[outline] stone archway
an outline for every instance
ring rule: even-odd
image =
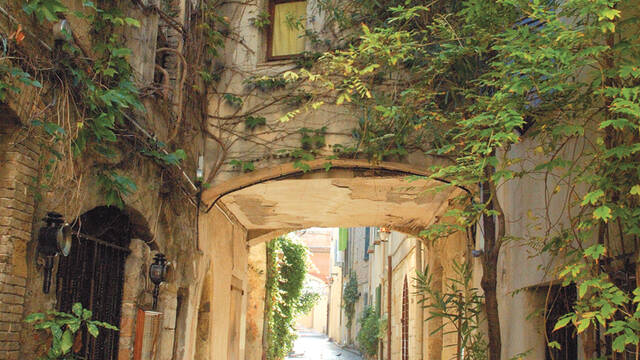
[[[424,228],[438,221],[450,206],[450,201],[463,193],[465,189],[450,187],[444,190],[440,188],[447,180],[429,180],[423,177],[429,175],[426,167],[400,163],[388,163],[372,164],[365,160],[333,160],[330,169],[325,169],[326,161],[309,161],[307,171],[303,171],[291,163],[257,170],[220,183],[204,192],[201,197],[208,210],[200,218],[200,246],[205,254],[211,252],[216,269],[212,274],[215,291],[209,296],[203,296],[201,304],[209,303],[212,309],[228,309],[230,296],[235,289],[232,280],[237,276],[246,283],[252,282],[253,289],[261,288],[253,283],[244,261],[264,242],[289,231],[313,227],[345,227],[386,226],[403,233],[416,236]],[[225,357],[229,353],[228,344],[223,340],[232,338],[228,333],[231,319],[238,314],[214,314],[206,316],[210,321],[210,343],[202,343],[208,347],[208,354]],[[252,346],[261,347],[256,336],[247,336]],[[250,348],[247,353],[258,354],[261,350]],[[407,176],[415,176],[412,182],[407,181]],[[254,314],[260,314],[260,310],[252,309]],[[251,325],[261,320],[253,319]]]
[[[399,231],[414,235],[427,226],[449,206],[449,200],[467,190],[453,187],[443,191],[433,191],[436,187],[445,184],[446,180],[428,180],[419,178],[430,174],[424,167],[415,167],[409,164],[388,162],[373,164],[365,160],[332,160],[330,168],[326,168],[327,161],[317,160],[306,163],[309,168],[304,172],[291,163],[263,169],[235,177],[204,192],[202,198],[209,210],[216,207],[235,218],[248,232],[247,240],[256,243],[255,239],[266,240],[276,234],[313,226],[324,227],[347,226],[389,226]],[[406,180],[410,176],[416,177],[411,183]]]

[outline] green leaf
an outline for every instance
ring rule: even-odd
[[[99,335],[99,331],[97,326],[94,324],[90,323],[88,324],[87,325],[87,329],[90,334],[95,338]]]
[[[565,316],[559,319],[555,325],[553,331],[563,328],[568,325],[568,324],[573,318],[573,316],[569,315],[565,315]]]
[[[609,8],[608,8],[601,10],[598,14],[598,20],[603,20],[605,19],[612,20],[615,18],[620,17],[620,11],[615,9]]]
[[[621,352],[624,351],[626,344],[629,343],[629,342],[626,335],[621,335],[617,337],[613,341],[612,345],[612,349],[617,352]]]
[[[80,317],[82,314],[82,312],[83,308],[81,303],[77,302],[72,305],[72,311],[76,316]]]
[[[112,55],[115,57],[126,57],[132,55],[132,50],[128,48],[117,48],[112,50]]]
[[[68,329],[64,331],[60,344],[60,347],[63,354],[65,354],[69,352],[73,345],[74,339],[73,335],[69,329]]]
[[[640,195],[640,185],[635,185],[631,188],[630,193],[630,194],[635,195]]]
[[[266,118],[261,116],[253,117],[255,116],[247,116],[245,119],[245,124],[246,128],[250,130],[254,130],[256,127],[265,125],[266,123]]]
[[[595,260],[599,259],[606,251],[606,249],[604,245],[600,244],[596,244],[585,249],[584,254],[585,256],[590,257]]]
[[[34,322],[36,321],[40,321],[46,318],[45,314],[41,313],[32,313],[25,317],[24,321],[28,323]]]
[[[302,161],[298,160],[299,161],[295,161],[293,167],[297,169],[299,169],[305,173],[311,169],[310,165]]]
[[[612,213],[611,209],[607,206],[603,205],[599,207],[593,212],[593,218],[601,220],[605,222],[612,218],[611,212]]]
[[[578,334],[582,333],[583,332],[589,327],[591,322],[587,319],[583,319],[578,323],[577,330]]]
[[[593,191],[585,195],[581,204],[582,206],[589,205],[587,204],[595,205],[600,198],[604,196],[604,191],[600,189]]]
[[[136,19],[128,17],[124,19],[126,24],[127,24],[134,27],[138,28],[141,26],[140,22]]]
[[[82,318],[83,320],[87,320],[91,319],[92,315],[92,311],[85,309],[84,308],[82,314]]]
[[[560,350],[561,349],[561,345],[556,341],[551,341],[553,342],[548,343],[548,347],[552,349],[556,349]]]

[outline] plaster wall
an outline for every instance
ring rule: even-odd
[[[204,315],[209,317],[208,332],[209,349],[204,358],[232,360],[236,357],[240,359],[244,358],[245,350],[246,320],[248,271],[248,258],[249,252],[246,245],[246,231],[221,209],[214,207],[208,214],[202,215],[200,219],[200,236],[203,252],[211,258],[208,271],[211,273],[210,294],[203,294],[202,299],[210,302],[210,311]]]
[[[371,305],[370,301],[369,270],[369,257],[365,258],[365,238],[366,232],[365,227],[358,227],[354,228],[349,228],[349,236],[347,262],[347,268],[348,272],[345,272],[343,282],[348,281],[350,272],[353,271],[357,277],[359,297],[355,305],[355,312],[351,332],[352,339],[344,339],[349,343],[356,343],[356,338],[360,328],[359,320],[362,316],[363,312],[367,306]],[[345,323],[344,334],[348,336],[348,330]]]
[[[388,298],[388,271],[386,265],[388,253],[392,259],[392,277],[391,320],[390,324],[392,333],[391,340],[392,360],[400,360],[402,355],[401,348],[402,342],[402,303],[404,281],[407,280],[409,305],[408,314],[408,342],[410,359],[434,359],[443,360],[453,358],[455,354],[455,346],[457,339],[455,331],[451,334],[443,334],[455,330],[450,326],[445,326],[443,331],[431,334],[443,324],[440,319],[425,320],[430,316],[428,310],[421,311],[422,306],[419,302],[420,298],[416,291],[415,275],[418,268],[417,244],[420,240],[402,233],[393,231],[388,242],[375,246],[375,252],[372,256],[371,271],[374,277],[382,286],[381,300],[382,306],[381,311],[383,319],[389,319],[387,310]],[[444,291],[448,280],[456,277],[453,268],[453,262],[464,262],[466,251],[466,237],[462,234],[456,234],[432,244],[420,253],[421,263],[428,265],[434,280],[431,285]],[[388,342],[385,330],[383,339],[384,357],[386,358]],[[384,266],[381,262],[384,257]]]
[[[246,345],[245,360],[258,360],[262,359],[263,349],[262,343],[263,339],[265,302],[265,290],[267,269],[266,268],[266,242],[250,246],[248,257],[248,274],[247,289],[248,295],[246,315],[247,322],[246,329]]]
[[[553,270],[557,264],[547,255],[537,253],[541,244],[554,233],[554,229],[568,228],[568,207],[566,203],[569,197],[566,186],[551,176],[545,179],[544,173],[511,180],[500,187],[498,195],[501,201],[506,219],[506,233],[516,238],[503,246],[499,257],[498,300],[502,334],[502,358],[510,358],[526,352],[533,358],[543,358],[545,351],[545,336],[543,323],[539,316],[531,315],[544,307],[544,294],[541,294],[539,287],[545,288],[555,281]],[[534,151],[537,144],[526,138],[522,143],[513,146],[508,155],[509,157],[531,159],[531,164],[544,160]],[[568,145],[562,156],[571,157],[573,152],[580,153],[579,149],[583,146],[582,140]],[[479,260],[475,260],[474,275],[478,289],[482,271]],[[481,248],[482,244],[481,231],[479,231],[476,247]],[[551,223],[553,227],[549,234],[544,233]],[[580,359],[585,355],[580,351]],[[573,194],[578,198],[582,195]]]
[[[333,265],[331,273],[332,275],[329,290],[329,314],[328,335],[331,340],[335,342],[339,342],[341,338],[341,332],[342,326],[341,315],[342,309],[341,305],[342,293],[342,267]]]
[[[326,287],[314,307],[307,313],[300,317],[296,324],[296,328],[303,329],[308,329],[318,333],[327,334],[327,318],[328,302],[329,288]]]

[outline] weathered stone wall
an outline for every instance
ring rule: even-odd
[[[197,244],[196,192],[185,185],[182,170],[171,166],[164,167],[130,149],[118,148],[116,159],[105,159],[92,153],[75,158],[70,167],[54,170],[44,189],[46,171],[44,167],[51,154],[40,151],[40,141],[44,139],[38,128],[26,126],[52,101],[43,94],[59,91],[56,84],[44,84],[45,91],[23,86],[20,94],[10,94],[7,104],[0,104],[0,359],[33,358],[46,339],[46,334],[35,332],[21,321],[29,313],[56,309],[56,264],[50,294],[42,294],[42,267],[36,263],[37,230],[44,224],[39,220],[49,211],[58,211],[69,222],[106,202],[95,176],[95,169],[104,167],[117,170],[119,174],[130,178],[137,186],[137,191],[125,198],[125,211],[136,228],[125,267],[124,293],[121,312],[120,333],[119,360],[132,359],[138,309],[150,310],[153,286],[148,279],[148,268],[156,251],[164,253],[171,264],[166,283],[161,285],[158,310],[164,314],[159,344],[160,359],[193,359],[196,323],[204,274],[210,263],[210,254],[202,254]],[[157,12],[129,9],[123,3],[123,10],[141,22],[142,27],[125,32],[134,55],[130,57],[138,85],[149,85],[155,71],[156,37],[159,24]],[[166,139],[173,124],[168,111],[150,96],[143,99],[148,114],[136,117],[137,122],[160,140]],[[194,165],[201,148],[199,138],[178,144],[189,156],[183,167],[191,179],[195,177]],[[69,21],[75,38],[85,49],[90,49],[89,24],[69,14]],[[26,51],[48,56],[45,49],[28,35],[22,45]],[[12,1],[7,5],[10,12],[28,25],[28,17],[20,11],[21,1]],[[34,23],[31,30],[44,32],[41,41],[51,42],[50,24],[39,29]],[[81,1],[64,0],[71,10],[82,10]],[[150,141],[130,123],[135,136]],[[14,29],[16,24],[7,24],[3,15],[0,20],[6,28]],[[71,114],[65,121],[72,123],[76,121]],[[63,121],[52,116],[45,121]],[[176,3],[183,8],[183,0]]]
[[[24,311],[24,300],[27,277],[27,258],[26,254],[27,244],[31,239],[32,225],[34,209],[34,201],[32,190],[37,171],[38,149],[16,117],[7,116],[11,111],[5,107],[0,106],[0,139],[0,359],[18,359],[20,347],[20,332],[22,328],[22,315]]]

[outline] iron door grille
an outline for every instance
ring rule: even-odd
[[[70,312],[73,304],[79,301],[86,308],[92,311],[94,320],[104,321],[119,328],[120,324],[124,278],[124,269],[126,258],[129,252],[128,247],[130,239],[124,227],[107,229],[99,232],[100,238],[82,233],[74,233],[71,253],[66,257],[61,257],[57,274],[57,298],[59,311]],[[96,339],[85,331],[82,335],[83,344],[78,355],[85,359],[92,360],[116,360],[118,356],[119,331],[100,328],[100,334]]]

